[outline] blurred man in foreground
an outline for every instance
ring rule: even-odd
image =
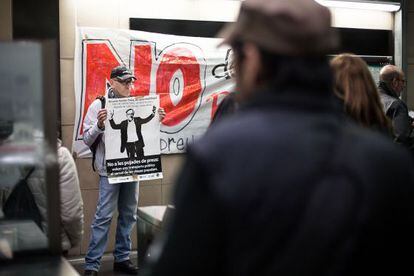
[[[186,163],[178,180],[175,196],[175,213],[164,234],[151,250],[146,275],[290,275],[376,275],[380,272],[397,276],[405,269],[412,270],[411,262],[412,234],[414,230],[413,201],[414,190],[411,158],[407,153],[383,137],[360,127],[347,120],[331,101],[332,89],[331,73],[326,56],[336,46],[336,37],[330,26],[331,18],[328,9],[311,0],[246,0],[242,4],[238,21],[225,31],[225,43],[229,43],[235,52],[237,88],[244,104],[234,117],[211,129],[205,137],[189,148]]]

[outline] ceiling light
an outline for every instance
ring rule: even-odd
[[[324,6],[335,8],[348,8],[352,9],[369,10],[375,10],[389,12],[395,12],[399,10],[400,9],[400,5],[399,3],[387,2],[370,2],[372,3],[365,1],[344,1],[324,0],[314,0]]]

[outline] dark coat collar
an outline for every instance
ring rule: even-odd
[[[378,87],[378,88],[381,94],[382,93],[388,95],[394,98],[399,98],[397,94],[395,92],[388,88],[387,84],[385,82],[381,81],[380,80]]]
[[[282,109],[300,110],[314,112],[332,112],[340,114],[343,113],[342,108],[338,103],[334,101],[334,95],[332,90],[328,89],[324,91],[320,91],[313,89],[295,87],[279,90],[276,88],[270,88],[259,90],[255,94],[249,101],[241,106],[241,109],[276,108]]]

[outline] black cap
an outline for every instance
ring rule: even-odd
[[[137,79],[127,67],[120,65],[122,66],[118,66],[112,69],[110,77],[112,79],[116,78],[117,79],[121,81],[125,81],[132,78],[135,80]]]

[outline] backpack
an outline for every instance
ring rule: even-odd
[[[102,138],[102,134],[99,134],[97,138],[96,138],[94,142],[90,147],[90,149],[92,153],[92,167],[93,171],[96,171],[94,163],[95,163],[96,154],[96,150],[98,145],[100,142]],[[105,108],[105,105],[106,101],[104,96],[97,96],[96,100],[97,99],[99,99],[101,102],[101,109]]]
[[[5,203],[3,209],[4,214],[7,219],[28,219],[33,221],[37,224],[40,229],[42,229],[42,224],[41,226],[42,218],[39,209],[35,201],[33,194],[28,185],[27,182],[28,179],[35,169],[36,168],[31,168],[25,177],[19,181],[12,191]]]

